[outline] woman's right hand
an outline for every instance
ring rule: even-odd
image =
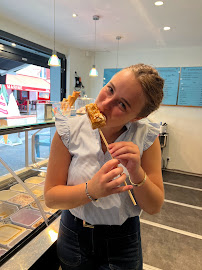
[[[123,172],[123,168],[121,167],[117,167],[120,162],[116,159],[112,159],[104,164],[100,170],[94,175],[92,179],[88,181],[88,191],[90,195],[91,196],[96,199],[107,196],[113,194],[127,191],[133,188],[133,186],[131,185],[123,186],[119,186],[126,180],[126,176]]]

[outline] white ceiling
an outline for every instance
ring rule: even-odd
[[[56,41],[66,46],[72,46],[86,50],[94,50],[94,35],[95,23],[93,20],[93,15],[100,15],[100,20],[96,22],[97,28],[97,50],[116,50],[117,46],[116,36],[119,35],[123,37],[120,42],[120,49],[143,48],[175,47],[198,46],[202,46],[202,0],[165,0],[163,6],[157,7],[154,4],[155,0],[55,0],[56,11],[55,15],[56,29]],[[0,0],[0,16],[4,17],[20,27],[21,25],[48,38],[53,38],[53,12],[54,0]],[[163,26],[171,26],[171,31],[163,31]],[[79,17],[73,18],[72,13],[77,13]]]

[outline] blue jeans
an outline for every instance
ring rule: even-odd
[[[83,221],[73,216],[68,210],[64,210],[62,214],[57,245],[58,256],[63,270],[141,270],[143,269],[140,229],[139,217],[129,218],[122,226],[114,225],[113,226],[107,225],[97,225],[92,228],[83,227]]]

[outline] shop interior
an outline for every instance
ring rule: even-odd
[[[73,91],[80,91],[80,95],[69,115],[73,116],[82,106],[95,100],[100,90],[118,70],[133,64],[143,63],[155,66],[166,80],[165,98],[159,109],[147,118],[161,125],[159,136],[162,155],[162,170],[165,192],[165,201],[160,213],[151,216],[144,212],[140,215],[144,266],[143,270],[197,270],[201,269],[201,251],[202,232],[201,225],[202,195],[202,143],[201,139],[202,127],[202,42],[200,26],[202,22],[201,12],[202,2],[198,0],[191,4],[189,0],[165,1],[159,6],[155,5],[156,1],[120,0],[56,1],[52,0],[30,1],[20,0],[17,6],[14,0],[0,0],[0,93],[3,97],[1,101],[4,107],[0,108],[0,225],[17,226],[23,229],[16,238],[7,243],[0,241],[0,268],[5,269],[59,269],[56,253],[56,244],[61,210],[48,209],[44,204],[43,191],[51,142],[55,131],[54,111],[63,99],[72,95]],[[27,217],[36,211],[35,219],[28,224],[17,222],[19,210]],[[183,74],[189,71],[189,88],[183,97]],[[61,65],[56,67],[47,64],[55,50]],[[27,203],[23,205],[12,200],[18,195],[26,195]],[[93,66],[97,69],[98,76],[88,76]],[[8,214],[2,215],[8,206]]]

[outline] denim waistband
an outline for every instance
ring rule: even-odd
[[[140,230],[140,225],[139,216],[134,216],[136,217],[131,217],[126,220],[122,225],[94,225],[94,228],[89,228],[97,231],[104,232],[106,231],[107,233],[114,234],[126,233],[126,232],[130,233],[139,232]],[[71,214],[72,213],[68,210],[63,210],[61,220],[65,226],[77,228],[76,230],[80,230],[84,227],[83,224],[83,220]]]

